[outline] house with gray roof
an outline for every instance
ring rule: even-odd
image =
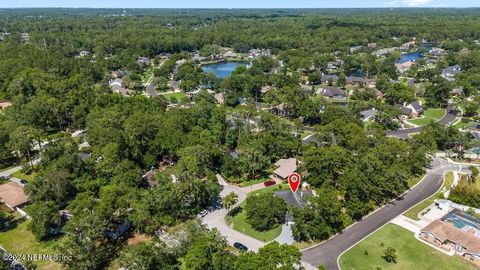
[[[424,110],[422,106],[417,102],[419,101],[415,101],[407,105],[405,105],[401,108],[402,114],[402,115],[414,118],[418,117],[422,114]]]
[[[455,66],[451,66],[442,70],[442,77],[448,80],[448,81],[452,81],[455,80],[455,76],[460,73],[462,72],[462,68],[458,65],[453,65]]]
[[[323,96],[323,97],[336,99],[345,97],[345,91],[338,87],[331,86],[327,86],[327,87],[318,90],[317,93]]]
[[[336,82],[338,79],[338,75],[334,74],[332,75],[324,74],[323,76],[322,74],[321,81],[322,83],[326,83],[330,81]]]
[[[366,82],[367,82],[365,78],[362,77],[350,76],[346,78],[346,83],[349,84],[353,85],[354,84],[366,84]]]
[[[370,121],[374,119],[377,113],[376,109],[375,108],[371,108],[373,109],[361,111],[359,114],[360,114],[360,119],[364,122]]]

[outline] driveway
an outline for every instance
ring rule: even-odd
[[[387,131],[384,133],[388,136],[395,137],[402,139],[408,139],[410,135],[417,133],[420,133],[423,129],[425,127],[417,127],[413,128],[407,129],[392,131]],[[444,117],[437,122],[441,125],[445,126],[452,123],[456,120],[456,115],[453,110],[454,109],[448,109],[448,110]]]
[[[239,242],[247,246],[249,250],[256,251],[265,245],[265,243],[256,239],[241,233],[233,229],[226,224],[225,219],[228,212],[225,208],[221,208],[212,211],[203,218],[201,222],[211,229],[216,228],[220,233],[220,234],[226,237],[228,243],[233,246],[234,242]],[[238,202],[234,207],[238,206],[242,202],[246,199],[246,194],[241,188],[234,186],[228,185],[221,175],[217,174],[216,176],[219,183],[223,188],[220,194],[222,198],[231,192],[235,192],[238,196]]]
[[[442,185],[443,181],[443,173],[450,171],[457,171],[461,170],[461,166],[446,161],[435,157],[433,164],[433,168],[429,170],[422,181],[404,195],[402,200],[398,199],[378,210],[346,229],[341,233],[316,246],[303,250],[302,260],[314,266],[326,265],[327,269],[338,269],[337,260],[341,254],[372,233],[396,217],[400,215],[418,203],[429,197],[438,191]]]

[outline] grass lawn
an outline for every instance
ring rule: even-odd
[[[389,224],[362,241],[339,258],[340,265],[343,270],[368,270],[375,269],[377,266],[384,270],[414,270],[418,269],[427,270],[469,270],[478,269],[474,265],[464,260],[459,255],[449,256],[415,239],[413,233],[397,225]],[[397,263],[387,263],[381,256],[383,250],[389,247],[396,249]],[[364,255],[366,250],[369,255]]]
[[[13,228],[5,231],[0,232],[0,243],[8,252],[16,254],[56,254],[55,249],[54,251],[55,246],[58,242],[58,240],[52,240],[45,242],[38,242],[33,235],[27,228],[28,221],[20,220]],[[47,270],[57,270],[61,269],[61,264],[51,261],[36,261],[34,262],[38,267],[38,269]]]
[[[233,229],[234,229],[245,234],[262,241],[267,242],[272,240],[279,236],[281,232],[281,225],[279,225],[270,230],[263,232],[258,231],[254,229],[250,226],[246,220],[246,211],[242,211],[232,217],[228,216],[226,218],[228,223],[233,225]],[[290,187],[286,184],[281,184],[258,190],[248,194],[250,196],[257,194],[268,193],[272,193],[276,191],[288,189]],[[244,202],[238,207],[243,207],[245,203]]]
[[[31,182],[33,181],[36,174],[37,173],[33,172],[30,174],[26,174],[20,171],[18,171],[14,173],[13,172],[12,176],[17,178],[27,180],[25,181]]]
[[[304,130],[301,135],[301,137],[302,139],[314,133],[311,131]]]
[[[145,71],[141,76],[142,83],[147,83],[150,78],[153,74],[153,70],[154,69],[150,68],[146,70]]]
[[[176,98],[179,101],[185,97],[186,95],[186,93],[182,92],[178,92],[180,93],[174,93],[166,94],[163,96],[169,100],[171,100],[172,97]]]
[[[453,173],[449,172],[445,175],[445,177],[444,184],[442,189],[438,192],[429,198],[423,201],[404,213],[404,215],[414,220],[419,220],[418,215],[421,212],[427,207],[433,203],[437,199],[443,199],[443,189],[446,187],[450,187],[453,181]]]
[[[465,122],[462,120],[460,121],[454,125],[456,128],[463,129],[467,127],[472,123],[471,121],[467,121]]]
[[[422,175],[420,176],[415,176],[408,179],[408,184],[409,188],[411,188],[415,185],[422,179],[423,179],[424,176]]]
[[[267,242],[274,239],[280,235],[281,231],[281,225],[278,225],[272,229],[264,232],[261,232],[254,229],[250,226],[246,220],[246,213],[247,212],[243,211],[232,218],[231,217],[231,221],[233,224],[233,229],[255,238],[262,241]]]
[[[408,121],[416,125],[423,126],[430,124],[431,121],[436,122],[440,120],[444,116],[446,112],[444,109],[439,108],[435,109],[431,108],[425,111],[423,117],[410,120]]]

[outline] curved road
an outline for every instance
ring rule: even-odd
[[[392,131],[386,131],[385,133],[386,135],[403,139],[408,139],[411,134],[419,133],[425,127],[416,127],[414,128],[407,129]],[[438,121],[439,125],[445,126],[454,122],[457,116],[456,115],[454,109],[450,107],[451,108],[447,108],[447,112],[443,118]]]
[[[341,233],[318,245],[308,249],[303,250],[302,261],[317,267],[324,264],[329,270],[333,269],[338,270],[337,260],[342,253],[396,217],[415,205],[437,192],[443,184],[443,173],[450,171],[461,171],[463,166],[450,163],[439,158],[435,158],[432,164],[433,168],[429,170],[422,181],[404,195],[402,200],[397,199],[392,203],[382,208],[366,217],[362,220],[348,228]]]

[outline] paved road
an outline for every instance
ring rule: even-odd
[[[422,128],[424,127],[415,127],[415,128],[399,130],[395,131],[386,131],[385,133],[386,135],[403,139],[408,139],[410,135],[421,132]],[[441,125],[445,126],[452,123],[456,120],[456,115],[452,107],[447,109],[448,110],[445,116],[437,122]]]
[[[302,260],[314,266],[326,265],[327,269],[339,269],[337,262],[338,257],[345,251],[360,241],[364,238],[413,206],[437,192],[443,183],[443,174],[448,171],[457,170],[462,170],[462,166],[449,163],[449,162],[435,157],[433,164],[433,168],[429,170],[423,180],[406,194],[402,200],[397,200],[366,217],[361,221],[353,225],[340,234],[314,247],[302,251],[303,255]]]

